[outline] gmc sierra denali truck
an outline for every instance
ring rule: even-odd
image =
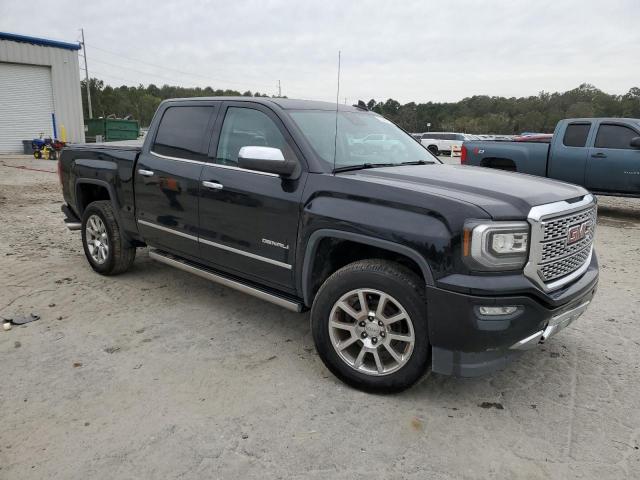
[[[592,192],[597,194],[636,197],[640,197],[640,119],[614,118],[582,118],[561,120],[557,125],[550,142],[540,136],[533,137],[528,142],[526,136],[515,142],[470,141],[464,143],[461,153],[461,163],[474,166],[480,166],[531,174],[560,180],[584,186]]]
[[[74,145],[64,150],[59,161],[67,227],[80,230],[86,258],[96,273],[113,276],[131,267],[137,247],[148,246],[151,258],[298,312],[309,309],[316,350],[327,367],[344,382],[367,391],[399,391],[415,383],[426,371],[467,376],[491,372],[527,349],[547,340],[583,313],[595,293],[599,270],[592,244],[597,213],[595,198],[581,187],[534,177],[480,168],[443,165],[408,134],[384,118],[363,108],[299,100],[225,97],[163,101],[156,113],[143,144]],[[359,140],[381,134],[395,148],[363,149]]]

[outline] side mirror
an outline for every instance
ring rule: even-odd
[[[281,150],[277,148],[260,146],[245,146],[240,149],[238,156],[238,166],[241,168],[276,174],[285,177],[290,176],[295,170],[296,166],[295,162],[285,160],[284,156]]]
[[[635,137],[631,139],[630,144],[631,147],[640,149],[640,135],[639,137]]]

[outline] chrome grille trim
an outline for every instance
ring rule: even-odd
[[[524,275],[545,291],[550,291],[559,288],[575,279],[584,273],[591,262],[597,215],[596,201],[593,195],[587,194],[579,202],[571,203],[564,201],[533,207],[529,213],[528,220],[531,226],[531,235],[529,259],[524,269]],[[579,224],[591,218],[591,227],[585,238],[571,245],[566,244],[569,227]]]

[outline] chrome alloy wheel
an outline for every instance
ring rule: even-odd
[[[89,253],[94,261],[98,264],[103,264],[107,259],[109,252],[109,241],[107,231],[104,222],[99,216],[94,214],[89,217],[86,223],[85,232],[85,239]]]
[[[411,356],[415,342],[414,328],[410,317],[401,304],[392,296],[380,291],[371,289],[357,289],[344,294],[334,305],[330,313],[329,332],[332,344],[339,357],[352,368],[359,372],[374,376],[386,375],[395,372],[404,366]]]

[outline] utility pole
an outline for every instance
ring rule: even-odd
[[[282,98],[281,89],[281,83],[279,79],[278,81],[278,97]]]
[[[90,85],[88,69],[87,64],[87,56],[86,47],[83,28],[81,28],[82,36],[82,41],[83,53],[85,68],[85,73],[87,96],[87,103],[88,109],[89,119],[92,119],[92,110],[90,90]]]

